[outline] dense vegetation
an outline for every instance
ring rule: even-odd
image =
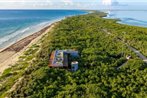
[[[147,29],[138,27],[123,25],[115,23],[117,20],[104,19],[100,17],[106,15],[103,13],[94,13],[90,14],[71,17],[64,20],[58,23],[53,30],[43,37],[40,43],[31,47],[30,49],[25,52],[24,56],[22,56],[17,64],[11,68],[5,71],[1,77],[0,94],[3,98],[6,95],[13,98],[25,97],[36,98],[50,98],[54,97],[61,98],[109,98],[128,98],[133,97],[140,98],[147,97],[147,65],[134,54],[124,43],[125,42],[134,47],[140,50],[143,54],[147,56],[147,41]],[[74,49],[78,50],[80,54],[80,58],[78,60],[80,64],[79,70],[75,72],[71,72],[65,69],[55,69],[47,67],[49,58],[49,54],[55,49]],[[15,80],[23,76],[23,78],[12,92],[6,92],[16,81]],[[125,57],[127,55],[131,55],[133,58],[127,61]],[[117,68],[124,64],[125,63],[127,64],[119,69]],[[122,32],[126,32],[125,34]]]

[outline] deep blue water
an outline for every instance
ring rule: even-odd
[[[86,12],[77,10],[0,10],[0,49],[15,42],[28,35],[38,31],[42,28],[54,22],[64,18],[68,16],[78,15],[82,14],[86,14]]]
[[[78,10],[0,10],[0,49],[5,47],[13,43],[14,43],[22,38],[40,30],[44,27],[54,22],[62,19],[68,16],[78,15],[82,14],[86,14],[87,12],[82,11]],[[131,25],[145,27],[147,27],[147,10],[132,11],[128,10],[122,11],[124,10],[117,10],[113,11],[108,11],[108,15],[107,18],[118,18],[122,21],[119,21],[119,23]]]

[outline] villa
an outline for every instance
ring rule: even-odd
[[[52,52],[50,58],[49,63],[49,67],[56,68],[66,68],[72,70],[70,71],[74,71],[78,70],[78,62],[73,60],[75,58],[79,57],[79,55],[78,51],[70,50],[56,50]]]

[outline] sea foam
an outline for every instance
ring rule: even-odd
[[[58,19],[50,21],[43,22],[35,25],[33,25],[29,27],[22,29],[16,31],[8,35],[1,38],[0,39],[0,49],[4,48],[9,45],[13,44],[23,38],[25,38],[25,37],[30,35],[41,30],[42,29],[50,25],[55,22],[59,21],[60,20],[64,18],[59,18],[61,19]]]

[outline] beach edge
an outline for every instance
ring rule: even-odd
[[[20,56],[23,55],[24,52],[30,47],[34,44],[35,44],[46,34],[51,31],[56,24],[60,21],[62,21],[60,20],[58,21],[57,21],[43,28],[39,31],[25,37],[21,39],[15,43],[1,50],[0,51],[0,74],[1,76],[4,71],[5,70],[9,68],[13,65],[18,61]]]

